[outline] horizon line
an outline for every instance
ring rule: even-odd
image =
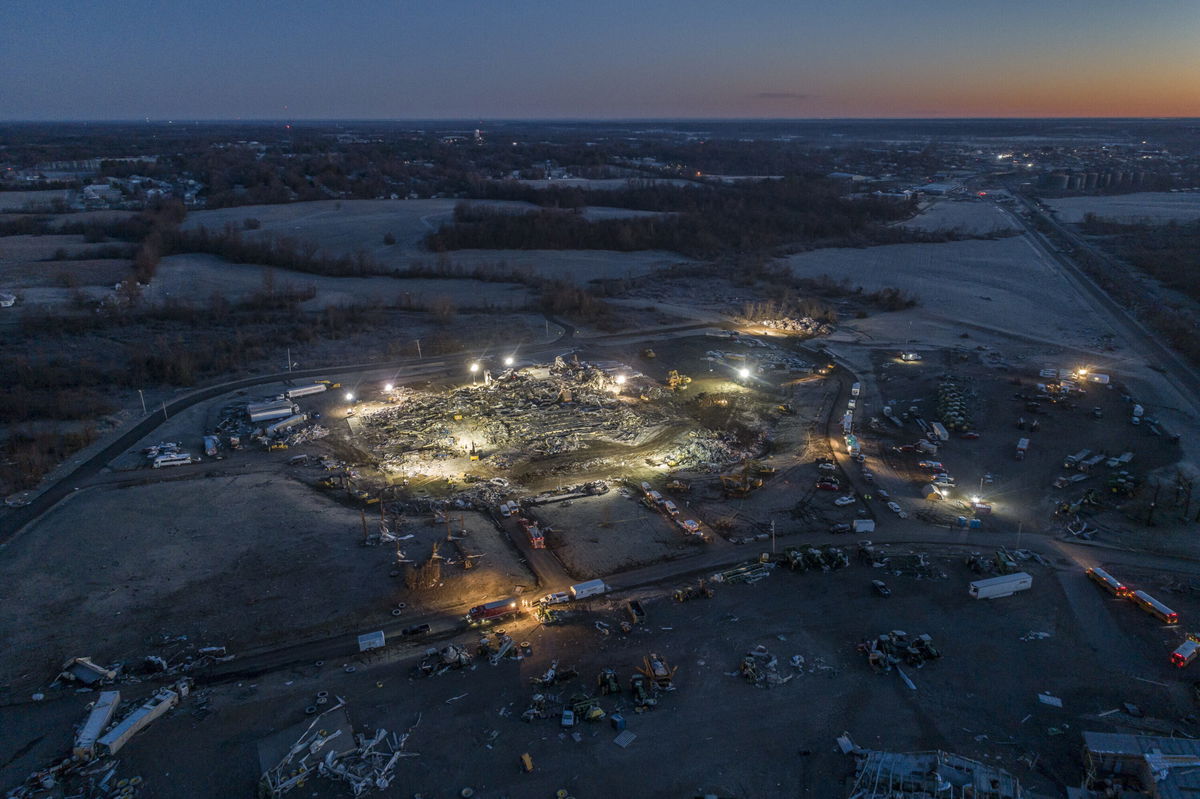
[[[460,123],[465,122],[488,123],[563,123],[586,124],[623,123],[725,123],[744,122],[805,123],[828,122],[952,122],[1021,121],[1034,122],[1123,121],[1200,121],[1200,116],[1154,116],[938,116],[929,117],[911,116],[773,117],[525,117],[231,117],[176,118],[172,117],[45,119],[0,119],[0,125],[65,124],[182,124],[214,123],[263,124],[366,123]]]

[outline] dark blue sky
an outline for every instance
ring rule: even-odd
[[[0,4],[0,119],[589,118],[935,116],[1200,116],[1200,3],[1195,0],[822,0],[647,0],[549,1],[521,0],[329,0],[160,0],[3,0]]]

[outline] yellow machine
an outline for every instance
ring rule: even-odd
[[[676,370],[669,370],[667,377],[667,386],[670,390],[675,391],[685,390],[692,381],[691,377],[683,375]]]

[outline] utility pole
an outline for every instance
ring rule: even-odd
[[[415,339],[416,346],[418,351],[418,358],[423,360],[423,356],[421,351],[420,338]]]
[[[771,522],[772,552],[773,556],[776,552],[776,523],[773,519]]]
[[[287,350],[288,372],[290,373],[292,370],[292,360],[290,354],[290,347],[288,347]]]
[[[168,417],[167,410],[165,406],[165,400],[163,400],[162,403],[162,409],[164,418],[164,422],[167,421]]]
[[[140,400],[142,405],[143,415],[145,415],[148,413],[145,402],[144,397],[143,390],[139,388],[138,391]]]

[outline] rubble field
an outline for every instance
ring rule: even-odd
[[[1079,731],[1191,730],[1188,676],[1168,664],[1162,627],[1127,602],[1110,598],[1074,567],[1061,571],[1027,562],[1033,589],[995,601],[971,600],[965,586],[974,577],[959,555],[930,554],[936,574],[922,580],[887,561],[877,569],[857,562],[832,572],[771,569],[753,584],[710,583],[715,596],[677,603],[668,591],[637,594],[645,619],[622,634],[626,597],[603,596],[548,627],[523,619],[503,626],[530,654],[518,660],[475,656],[479,632],[458,638],[469,664],[421,677],[415,668],[424,647],[398,648],[390,657],[353,659],[353,674],[338,664],[304,666],[247,683],[218,685],[193,693],[120,751],[120,777],[141,776],[140,798],[177,797],[180,785],[197,798],[248,795],[272,762],[260,762],[260,742],[290,745],[311,724],[314,697],[346,703],[344,724],[328,715],[317,728],[354,737],[335,744],[350,755],[288,795],[328,799],[348,796],[356,774],[386,774],[391,788],[363,795],[453,796],[469,788],[478,796],[610,795],[668,799],[705,793],[739,797],[779,795],[844,796],[855,775],[855,757],[840,753],[836,739],[844,734],[859,748],[895,752],[941,750],[1010,772],[1027,788],[1049,797],[1081,780]],[[71,736],[44,734],[84,715],[89,696],[65,693],[40,703],[0,708],[9,783],[61,755]],[[896,631],[929,637],[940,656],[875,672],[858,645]],[[654,692],[654,706],[637,713],[630,679],[654,655],[668,671],[671,690]],[[597,706],[609,717],[619,712],[630,734],[619,739],[608,718],[563,728],[561,708]],[[620,692],[606,695],[597,676],[613,668]],[[885,578],[893,594],[885,599],[871,591],[871,579]],[[1200,599],[1179,596],[1180,612],[1200,611]],[[568,677],[545,684],[550,668]],[[520,758],[527,753],[534,770],[524,774]],[[314,767],[329,749],[306,759]],[[543,709],[523,722],[527,708]]]

